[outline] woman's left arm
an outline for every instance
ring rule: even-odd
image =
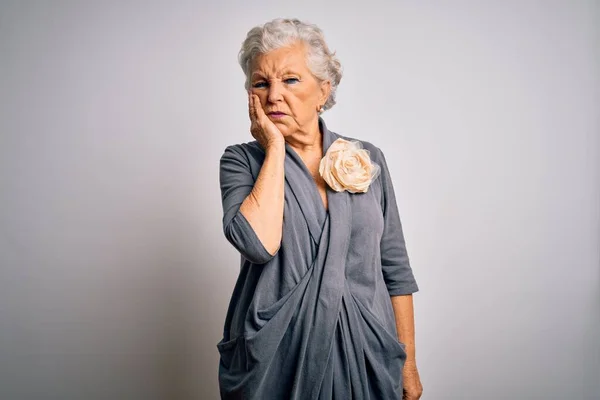
[[[414,319],[413,298],[412,293],[408,295],[403,295],[391,296],[391,300],[395,316],[397,330],[399,341],[405,344],[406,348],[405,350],[407,354],[406,364],[416,364],[415,357],[415,340]]]
[[[404,399],[409,400],[415,400],[421,397],[423,389],[416,364],[415,338],[413,297],[411,293],[407,295],[401,295],[391,296],[391,300],[394,312],[399,340],[406,345],[405,349],[407,356],[403,371],[403,381]]]
[[[408,255],[393,184],[385,157],[381,149],[377,149],[379,153],[379,160],[381,168],[382,198],[382,206],[384,221],[384,229],[380,243],[382,271],[392,303],[399,341],[405,344],[405,349],[407,356],[403,371],[403,380],[404,400],[416,400],[420,398],[423,390],[416,365],[415,354],[415,337],[413,299],[412,293],[417,292],[419,289],[413,274]]]

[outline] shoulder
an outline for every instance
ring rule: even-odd
[[[356,137],[339,134],[334,132],[334,134],[337,138],[341,138],[346,140],[359,142],[365,150],[367,150],[372,161],[380,165],[385,161],[384,154],[381,148],[373,142]]]
[[[379,146],[371,141],[356,137],[345,135],[343,135],[333,132],[336,138],[340,138],[351,141],[358,141],[362,146],[362,148],[368,151],[370,160],[380,168],[373,183],[375,188],[377,188],[377,193],[382,193],[382,200],[386,195],[386,191],[388,190],[389,184],[388,186],[389,174],[388,167],[384,152]]]
[[[243,162],[248,164],[252,161],[256,160],[262,162],[265,156],[264,150],[256,140],[247,142],[234,144],[229,145],[225,148],[221,157],[221,162],[227,161],[229,160]]]

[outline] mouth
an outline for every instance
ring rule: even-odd
[[[286,116],[286,114],[282,112],[270,112],[267,114],[271,117],[276,118],[280,118]]]

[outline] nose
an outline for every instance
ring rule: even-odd
[[[271,103],[275,103],[281,100],[282,100],[282,86],[281,82],[273,81],[272,81],[269,86],[268,91],[268,101]]]

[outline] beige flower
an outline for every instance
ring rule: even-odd
[[[319,173],[331,188],[337,192],[341,192],[345,190],[351,193],[366,193],[371,182],[380,174],[380,166],[370,160],[370,154],[369,150],[363,148],[362,143],[358,141],[350,141],[339,138],[331,144],[323,158],[321,159],[319,167]]]

